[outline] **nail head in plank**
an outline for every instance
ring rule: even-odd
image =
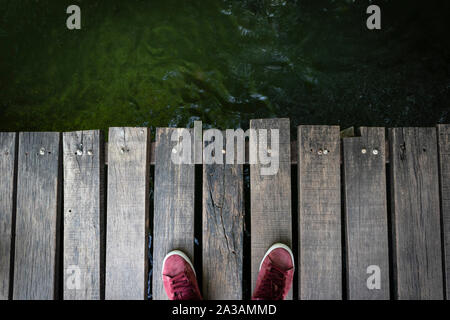
[[[149,189],[149,132],[147,128],[110,128],[108,148],[109,155],[108,164],[107,211],[106,256],[106,271],[105,298],[111,300],[119,299],[126,300],[141,300],[147,298],[148,258]]]
[[[203,254],[202,259],[203,269],[203,298],[211,300],[242,300],[243,237],[244,210],[243,195],[243,164],[225,164],[225,154],[221,154],[223,158],[223,164],[203,164]],[[226,146],[225,132],[222,132],[224,137],[223,150]]]
[[[443,284],[441,246],[440,213],[439,207],[438,162],[436,132],[436,128],[394,128],[389,130],[391,151],[391,193],[392,219],[394,246],[394,275],[396,282],[395,290],[396,298],[401,299],[443,299]]]
[[[345,185],[346,259],[347,295],[350,300],[389,300],[389,264],[386,189],[385,141],[385,128],[369,128],[365,127],[360,129],[361,137],[343,138],[344,177]]]
[[[299,207],[299,258],[300,262],[299,271],[299,298],[303,300],[342,299],[342,259],[341,236],[341,206],[340,183],[340,132],[338,126],[298,126],[298,150],[299,154],[298,177]]]
[[[13,297],[16,300],[49,300],[57,297],[59,229],[59,189],[60,133],[19,133],[17,197],[16,230]]]
[[[193,129],[166,128],[157,128],[156,135],[155,158],[154,231],[153,237],[154,241],[153,260],[153,289],[152,294],[154,300],[165,300],[167,297],[163,287],[162,268],[163,260],[167,253],[173,250],[182,250],[193,262],[194,248],[194,215],[195,169],[193,155],[191,152],[190,164],[175,164],[172,160],[172,156],[176,143],[171,141],[172,133],[181,133],[186,129],[190,137],[191,151],[192,149]],[[177,152],[181,150],[176,149]]]
[[[104,175],[103,136],[100,131],[80,131],[63,133],[63,138],[64,206],[63,212],[64,220],[64,269],[64,300],[96,300],[100,299],[101,282],[104,275],[102,257],[104,248],[102,243],[104,228],[104,194]]]
[[[292,248],[292,223],[291,200],[291,166],[290,143],[290,123],[289,119],[259,119],[250,121],[250,129],[267,129],[267,148],[272,149],[272,155],[275,155],[276,147],[271,142],[271,129],[279,129],[279,165],[277,173],[273,175],[261,175],[261,169],[269,166],[258,163],[250,165],[251,199],[251,257],[252,293],[254,290],[259,270],[259,266],[267,250],[275,243],[280,242]],[[250,141],[258,141],[256,151],[258,154],[261,147],[265,149],[265,145],[260,143],[259,139],[255,139],[258,132],[250,131]],[[286,299],[292,299],[292,287],[289,293]]]
[[[11,260],[12,241],[13,235],[13,211],[14,183],[16,152],[16,145],[17,133],[0,133],[0,219],[0,300],[7,300],[9,296]]]
[[[446,285],[446,299],[450,300],[450,124],[439,124],[437,127],[438,132],[439,154],[440,178],[440,194],[442,213],[442,219],[443,227],[442,225],[443,234],[444,254]]]

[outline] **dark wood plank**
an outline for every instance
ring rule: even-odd
[[[110,128],[108,149],[109,155],[108,171],[107,202],[106,264],[105,299],[143,299],[147,298],[148,259],[149,196],[149,130],[145,128]]]
[[[259,119],[250,121],[250,128],[255,130],[264,129],[268,129],[268,147],[272,150],[271,154],[275,156],[275,145],[271,143],[271,129],[279,129],[279,167],[277,173],[273,175],[261,175],[261,169],[268,166],[260,163],[250,165],[251,213],[251,257],[252,291],[254,291],[260,263],[268,249],[275,243],[280,242],[292,247],[292,223],[291,200],[291,167],[290,144],[290,123],[289,119]],[[255,139],[255,135],[253,131],[250,132],[250,140]],[[287,298],[292,300],[292,287]],[[258,138],[258,149],[261,146]]]
[[[389,262],[387,216],[385,149],[385,128],[361,128],[361,137],[343,138],[344,173],[345,189],[346,255],[347,295],[350,300],[389,300]],[[369,266],[375,266],[379,268],[375,275]],[[367,281],[371,277],[370,282],[371,286],[368,286]]]
[[[165,300],[167,297],[163,287],[162,276],[162,265],[165,255],[172,250],[182,250],[193,262],[194,256],[194,189],[195,169],[192,152],[190,164],[175,164],[172,160],[172,153],[176,143],[171,141],[171,137],[173,132],[184,130],[188,130],[191,136],[191,150],[193,129],[157,128],[156,134],[155,163],[154,223],[153,278],[153,290],[152,292],[154,300]]]
[[[60,133],[19,133],[17,198],[16,232],[13,299],[18,300],[37,299],[41,300],[54,299],[57,295],[58,249],[59,231],[59,182],[60,140]]]
[[[441,246],[441,233],[440,226],[438,161],[436,132],[436,128],[395,128],[390,130],[391,160],[391,195],[393,236],[394,242],[394,276],[396,280],[395,293],[397,299],[443,299],[443,284]]]
[[[446,285],[446,299],[450,301],[450,125],[447,124],[437,125],[438,134],[439,150],[440,182],[440,194],[442,213],[442,219],[443,227],[442,225],[443,234],[444,254]]]
[[[299,298],[305,300],[342,299],[342,259],[341,236],[341,206],[340,183],[340,134],[338,126],[298,126],[298,150],[299,154],[298,177],[299,207],[299,258],[300,262],[299,273]]]
[[[104,274],[101,269],[103,249],[101,249],[102,234],[104,230],[104,186],[103,137],[100,131],[77,131],[63,134],[64,201],[63,219],[64,223],[64,300],[100,300],[100,288]]]
[[[244,211],[243,194],[243,164],[225,164],[225,154],[223,154],[223,164],[203,164],[203,254],[202,258],[203,268],[203,298],[210,300],[224,300],[229,299],[242,300],[243,236]],[[225,132],[223,132],[224,140],[222,149],[226,151]]]
[[[0,133],[0,218],[0,300],[7,300],[9,296],[10,276],[11,276],[10,271],[11,251],[13,232],[12,228],[13,218],[14,175],[16,156],[16,145],[17,133]]]

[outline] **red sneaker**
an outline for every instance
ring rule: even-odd
[[[202,299],[200,291],[197,283],[196,276],[192,263],[186,255],[180,251],[176,250],[167,254],[163,262],[163,281],[165,290],[167,295],[170,300],[200,300]]]
[[[287,246],[280,243],[276,243],[267,251],[260,265],[260,268],[252,300],[283,300],[288,293],[292,285],[294,270],[294,258],[291,249]]]

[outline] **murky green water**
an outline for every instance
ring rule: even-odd
[[[64,130],[106,128],[113,126],[190,126],[194,120],[201,119],[208,125],[222,128],[247,127],[249,119],[259,117],[290,117],[293,125],[301,124],[379,125],[384,126],[433,125],[438,122],[450,122],[450,55],[448,1],[426,1],[412,1],[394,0],[378,1],[382,9],[382,31],[368,31],[365,24],[368,1],[328,0],[290,1],[272,0],[259,1],[217,0],[177,1],[172,0],[152,1],[0,0],[0,130]],[[82,14],[82,31],[69,31],[66,27],[66,7],[71,4],[79,4]]]

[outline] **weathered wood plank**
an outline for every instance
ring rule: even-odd
[[[436,128],[395,128],[389,130],[391,146],[391,174],[392,220],[394,245],[394,276],[396,280],[395,293],[397,299],[443,299],[443,284],[441,246],[440,213],[439,206],[438,162],[436,132]]]
[[[60,133],[20,133],[19,138],[16,229],[13,299],[18,300],[25,300],[34,299],[45,300],[57,298],[58,257],[60,212],[59,185]]]
[[[299,154],[298,177],[299,207],[299,258],[300,262],[299,273],[299,298],[305,300],[342,299],[342,272],[341,217],[340,172],[340,134],[338,126],[298,126],[298,150]]]
[[[63,133],[64,202],[63,218],[64,224],[64,300],[99,300],[103,273],[102,257],[104,246],[101,241],[104,230],[104,175],[103,136],[100,131],[80,131]]]
[[[107,204],[106,264],[105,293],[105,298],[113,300],[117,299],[128,300],[146,299],[147,295],[146,291],[148,275],[148,265],[147,260],[148,256],[149,200],[149,134],[148,128],[110,128],[108,149],[109,155],[108,171]]]
[[[386,190],[385,141],[385,135],[384,128],[361,128],[361,137],[343,139],[345,193],[346,251],[347,297],[352,300],[389,300],[389,262]],[[367,280],[370,276],[373,276],[368,286]]]
[[[202,125],[202,121],[194,121],[193,138],[193,142],[192,140],[193,145],[193,149],[194,155],[193,154],[195,164],[203,164],[203,142]]]
[[[203,295],[205,299],[214,300],[224,300],[229,299],[242,300],[242,290],[243,244],[244,213],[243,192],[243,164],[225,164],[225,154],[220,153],[223,164],[203,164],[203,254],[202,258],[203,270]],[[226,138],[224,138],[223,148],[226,152]]]
[[[437,126],[438,133],[439,151],[440,181],[440,196],[442,212],[442,219],[443,227],[442,225],[443,234],[444,254],[446,285],[446,299],[450,301],[450,125],[446,124],[447,125],[442,124]]]
[[[290,123],[289,119],[259,119],[250,121],[250,128],[256,130],[267,129],[267,147],[260,139],[261,135],[256,131],[250,131],[250,141],[257,141],[258,162],[254,164],[250,164],[251,214],[251,264],[252,292],[254,291],[260,263],[269,247],[278,241],[292,247],[292,223],[291,200],[291,166],[290,143]],[[266,155],[269,148],[272,152],[269,154],[275,158],[278,156],[279,164],[276,174],[262,175],[261,169],[269,166],[261,163],[260,153]],[[279,130],[279,141],[271,141],[271,129],[275,129]],[[286,299],[292,299],[292,287],[290,292]],[[279,151],[277,155],[276,151],[277,147]]]
[[[9,296],[10,277],[12,240],[13,236],[13,207],[15,166],[16,156],[16,145],[17,133],[0,133],[0,219],[0,300],[7,300]]]
[[[193,129],[157,128],[156,135],[155,160],[155,178],[154,211],[153,282],[153,290],[152,292],[154,300],[165,300],[167,297],[163,287],[162,276],[162,265],[165,255],[169,252],[176,249],[184,252],[193,262],[194,256],[194,191],[195,168],[194,164],[193,153],[191,155],[189,164],[183,163],[177,164],[172,161],[172,154],[183,154],[184,150],[179,149],[175,145],[176,143],[171,141],[172,133],[182,133],[184,129],[189,133],[190,137],[191,151],[193,141],[192,137]]]

